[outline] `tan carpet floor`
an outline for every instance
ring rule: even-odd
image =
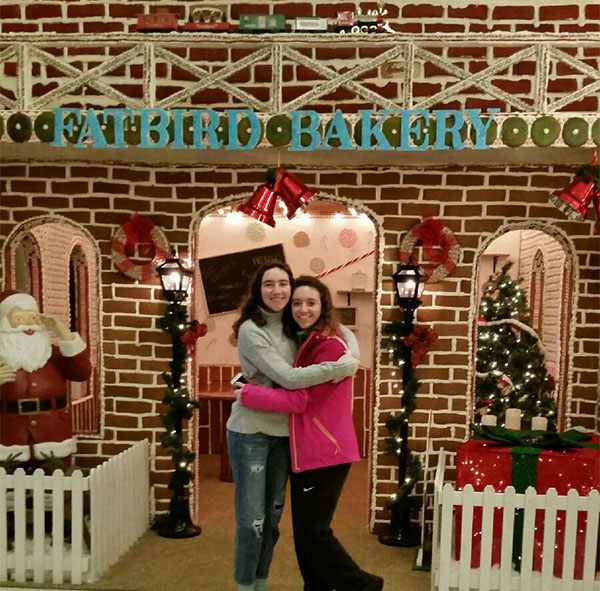
[[[149,531],[99,580],[79,589],[134,591],[235,591],[232,579],[232,552],[234,536],[233,484],[218,481],[218,456],[202,456],[201,491],[201,536],[180,540],[160,538],[155,532]],[[417,549],[388,547],[379,543],[376,536],[367,532],[367,462],[353,465],[340,501],[333,526],[337,536],[358,564],[367,571],[378,574],[385,579],[384,591],[429,591],[430,573],[411,570]],[[276,548],[267,591],[302,591],[302,580],[296,563],[291,532],[289,499],[281,524],[281,536]],[[43,588],[57,588],[46,584]],[[62,588],[72,588],[69,584]]]

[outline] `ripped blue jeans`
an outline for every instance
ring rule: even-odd
[[[228,449],[235,486],[236,535],[234,554],[234,581],[240,585],[252,585],[256,579],[267,579],[275,545],[279,536],[279,524],[285,500],[285,489],[290,467],[289,438],[265,435],[261,433],[245,434],[227,430]]]

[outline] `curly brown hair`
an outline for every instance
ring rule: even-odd
[[[314,288],[320,294],[321,308],[321,313],[318,319],[309,329],[310,332],[317,330],[328,336],[335,336],[339,331],[339,323],[336,311],[333,305],[331,294],[329,288],[317,278],[310,276],[299,276],[294,280],[291,301],[286,307],[283,317],[284,328],[296,335],[301,330],[294,320],[291,312],[292,308],[291,303],[293,299],[293,294],[296,289],[303,286]]]
[[[248,293],[245,298],[240,307],[240,316],[234,323],[232,327],[235,339],[237,339],[240,327],[246,320],[250,319],[258,326],[263,326],[267,323],[264,317],[260,312],[259,307],[265,307],[261,293],[262,280],[265,273],[269,270],[274,268],[278,268],[284,271],[289,276],[291,290],[294,286],[294,281],[293,274],[290,267],[285,263],[278,261],[263,264],[256,272],[250,283]],[[287,336],[292,336],[288,328],[287,332],[285,323],[284,330]]]

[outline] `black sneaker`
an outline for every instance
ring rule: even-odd
[[[368,585],[364,587],[364,591],[381,591],[383,588],[384,582],[383,578],[376,575],[369,575],[370,579]]]

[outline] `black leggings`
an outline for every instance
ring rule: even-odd
[[[299,566],[304,582],[304,591],[359,591],[368,587],[374,577],[362,570],[351,558],[335,536],[331,527],[331,522],[344,484],[350,469],[350,464],[340,465],[291,474],[291,502],[295,549]]]

